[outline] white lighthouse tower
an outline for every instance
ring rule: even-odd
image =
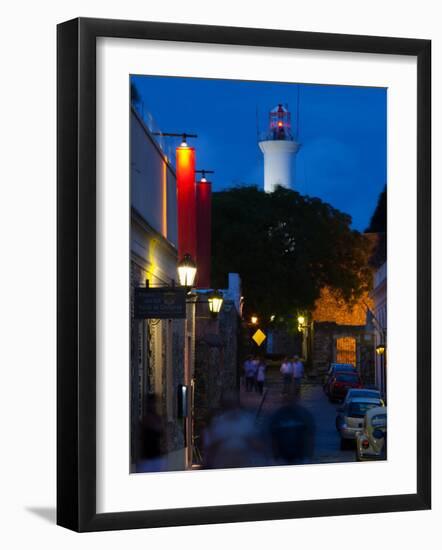
[[[269,130],[264,140],[259,142],[259,146],[264,155],[264,188],[265,192],[273,192],[278,185],[288,188],[292,188],[292,178],[294,159],[295,155],[299,149],[299,145],[294,139],[291,133],[291,128],[290,113],[281,103],[269,112]]]

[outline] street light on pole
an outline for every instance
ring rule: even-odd
[[[209,310],[211,314],[214,318],[216,318],[218,314],[219,314],[223,304],[223,295],[217,290],[216,290],[210,294],[208,298]]]
[[[385,342],[384,344],[383,342],[376,346],[375,351],[376,349],[376,353],[380,358],[381,367],[382,385],[382,392],[384,396],[384,402],[386,399],[386,379],[385,358],[385,353],[386,349]]]
[[[383,343],[376,346],[376,353],[381,356],[385,354],[385,343],[384,345]]]
[[[197,270],[196,264],[190,255],[186,253],[181,261],[179,262],[177,267],[179,279],[181,285],[187,288],[191,288],[194,282]]]
[[[297,318],[298,326],[298,331],[301,332],[302,332],[304,328],[306,328],[305,322],[305,318],[303,315],[299,315]]]
[[[305,359],[309,359],[309,340],[310,342],[309,325],[307,319],[304,314],[301,313],[297,316],[298,330],[301,334],[301,351],[302,355]]]
[[[377,331],[379,344],[375,346],[375,354],[379,357],[380,375],[380,382],[382,386],[380,389],[384,396],[384,401],[386,398],[386,363],[385,359],[386,345],[386,331],[382,324],[367,304],[364,304],[366,308],[366,326],[371,330]],[[377,367],[375,366],[377,372]],[[377,380],[377,373],[376,378]]]

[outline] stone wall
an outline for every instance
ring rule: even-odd
[[[324,377],[331,363],[336,361],[336,341],[338,338],[347,337],[355,338],[356,344],[356,367],[360,374],[365,384],[375,384],[374,371],[373,340],[374,336],[371,331],[367,331],[365,325],[342,325],[332,322],[314,322],[312,326],[311,343],[312,354],[311,361],[311,374],[319,378]]]
[[[286,328],[277,328],[275,329],[263,330],[268,333],[267,335],[267,340],[266,345],[263,346],[269,356],[291,356],[295,355],[302,356],[302,341],[301,334],[293,328],[292,329]],[[263,350],[255,349],[251,353],[258,353]]]
[[[194,430],[196,436],[201,436],[205,426],[209,423],[212,416],[220,410],[222,395],[226,392],[237,392],[239,388],[238,354],[239,350],[240,319],[232,301],[225,301],[222,309],[217,319],[211,317],[206,303],[197,303],[196,312],[195,358],[194,391]]]
[[[176,320],[162,321],[163,329],[162,346],[163,344],[163,365],[162,374],[163,380],[161,397],[162,413],[163,417],[167,420],[165,424],[166,430],[166,437],[164,440],[164,452],[169,453],[184,448],[184,439],[183,420],[178,417],[178,405],[177,392],[179,384],[185,384],[184,369],[184,320]]]

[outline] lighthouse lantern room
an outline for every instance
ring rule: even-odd
[[[287,188],[292,188],[293,184],[294,165],[294,157],[299,149],[299,144],[294,139],[291,132],[291,115],[289,110],[281,104],[279,104],[269,112],[269,125],[268,132],[263,140],[259,142],[259,146],[264,155],[264,190],[267,192],[273,192],[278,185]]]

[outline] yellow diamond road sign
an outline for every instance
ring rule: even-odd
[[[258,329],[253,335],[252,338],[256,343],[259,346],[263,343],[266,338],[266,336],[262,330]]]

